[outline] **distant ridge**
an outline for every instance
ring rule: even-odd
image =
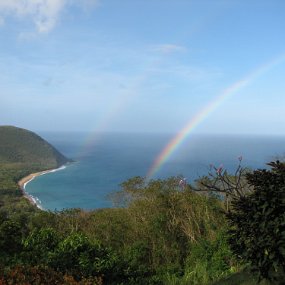
[[[0,164],[5,165],[23,165],[35,168],[41,169],[50,169],[59,167],[64,164],[71,161],[62,154],[50,144],[42,138],[36,134],[28,130],[12,126],[0,126]]]

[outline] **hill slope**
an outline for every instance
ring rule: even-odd
[[[58,167],[70,161],[50,144],[39,136],[32,132],[27,130],[11,126],[0,126],[0,165],[23,165],[35,168],[44,169],[49,169]]]

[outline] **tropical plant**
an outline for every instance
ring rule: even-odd
[[[262,278],[273,280],[280,279],[280,277],[285,278],[284,270],[285,266],[285,164],[278,161],[267,164],[272,168],[270,169],[257,170],[252,173],[247,173],[247,179],[249,183],[255,190],[247,196],[243,196],[238,199],[232,201],[232,209],[227,215],[231,227],[230,234],[230,244],[232,249],[237,256],[246,263],[250,264],[251,268]]]

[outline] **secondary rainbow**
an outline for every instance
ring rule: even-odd
[[[155,70],[156,66],[158,66],[161,61],[160,59],[155,59],[150,62],[143,73],[136,77],[134,81],[128,84],[130,86],[124,90],[117,92],[117,99],[112,102],[109,107],[106,111],[103,116],[96,121],[96,126],[93,127],[97,131],[93,131],[87,135],[81,147],[78,152],[76,157],[83,157],[89,153],[91,149],[93,149],[97,142],[101,139],[108,128],[117,117],[124,112],[133,100],[141,95],[140,89],[147,80],[149,78],[152,76],[152,70]]]
[[[154,161],[147,174],[147,180],[153,177],[174,152],[200,123],[210,116],[217,108],[229,98],[235,94],[243,88],[247,86],[259,76],[267,71],[276,65],[279,64],[285,60],[285,54],[283,54],[259,67],[249,74],[226,89],[209,103],[199,112],[193,117],[189,121],[178,133],[165,147],[157,157]]]

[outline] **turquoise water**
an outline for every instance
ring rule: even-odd
[[[54,210],[60,210],[66,208],[76,208],[91,209],[107,207],[113,207],[108,194],[119,190],[122,182],[134,176],[145,176],[152,164],[155,158],[167,143],[171,137],[170,135],[138,134],[98,134],[97,138],[93,144],[86,144],[87,134],[81,133],[40,133],[40,135],[51,143],[60,151],[68,157],[74,159],[75,163],[68,165],[65,169],[38,177],[26,185],[26,191],[32,196],[37,198],[40,206],[45,209]],[[165,178],[170,176],[183,175],[190,182],[209,172],[209,164],[222,165],[230,171],[234,171],[238,163],[238,156],[243,155],[242,165],[253,168],[264,168],[266,163],[278,156],[283,156],[285,149],[285,137],[245,136],[222,136],[196,135],[189,138],[170,158],[156,174],[154,178]]]

